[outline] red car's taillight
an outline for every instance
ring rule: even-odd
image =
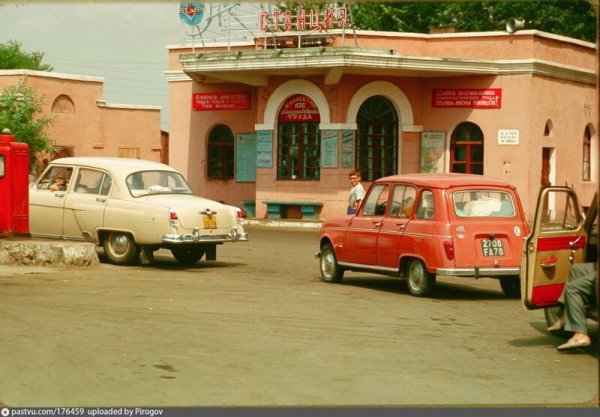
[[[443,245],[447,259],[449,260],[453,260],[454,258],[454,247],[452,242],[450,241],[445,241],[444,240]]]

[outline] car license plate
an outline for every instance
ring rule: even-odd
[[[505,254],[502,241],[498,239],[489,240],[485,239],[481,241],[482,252],[484,256],[504,256]]]
[[[217,227],[217,218],[215,214],[215,216],[207,215],[202,215],[202,217],[204,229],[216,229]]]

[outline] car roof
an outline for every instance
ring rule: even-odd
[[[414,184],[414,185],[424,187],[446,189],[454,187],[475,186],[497,186],[515,188],[512,185],[500,179],[473,174],[447,173],[415,173],[411,174],[403,174],[390,176],[381,178],[375,181],[375,183],[384,182],[402,182]]]
[[[176,171],[175,169],[165,164],[153,161],[129,158],[107,157],[67,157],[53,160],[51,164],[71,165],[84,166],[94,168],[104,169],[114,171],[127,172],[131,172],[143,170],[161,170]]]

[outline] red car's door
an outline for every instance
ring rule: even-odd
[[[353,264],[366,265],[375,265],[377,258],[377,240],[379,231],[385,214],[388,201],[390,185],[386,183],[377,183],[370,187],[365,199],[362,203],[356,216],[351,219],[346,234],[345,245],[345,249],[340,257],[339,261]]]
[[[389,207],[386,217],[383,219],[378,238],[377,245],[377,265],[384,268],[390,268],[394,270],[399,270],[399,257],[401,245],[401,240],[408,223],[413,217],[416,194],[416,188],[401,184],[397,184],[393,186]]]
[[[527,237],[521,262],[521,272],[522,301],[526,308],[531,309],[549,307],[555,305],[563,289],[573,263],[583,262],[585,258],[586,236],[585,217],[575,192],[567,187],[549,187],[541,190],[539,195],[534,222],[531,234]]]

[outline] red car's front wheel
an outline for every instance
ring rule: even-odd
[[[338,283],[343,279],[344,269],[340,267],[337,261],[334,250],[330,244],[325,244],[321,251],[320,261],[320,265],[321,277],[323,281],[330,283]]]

